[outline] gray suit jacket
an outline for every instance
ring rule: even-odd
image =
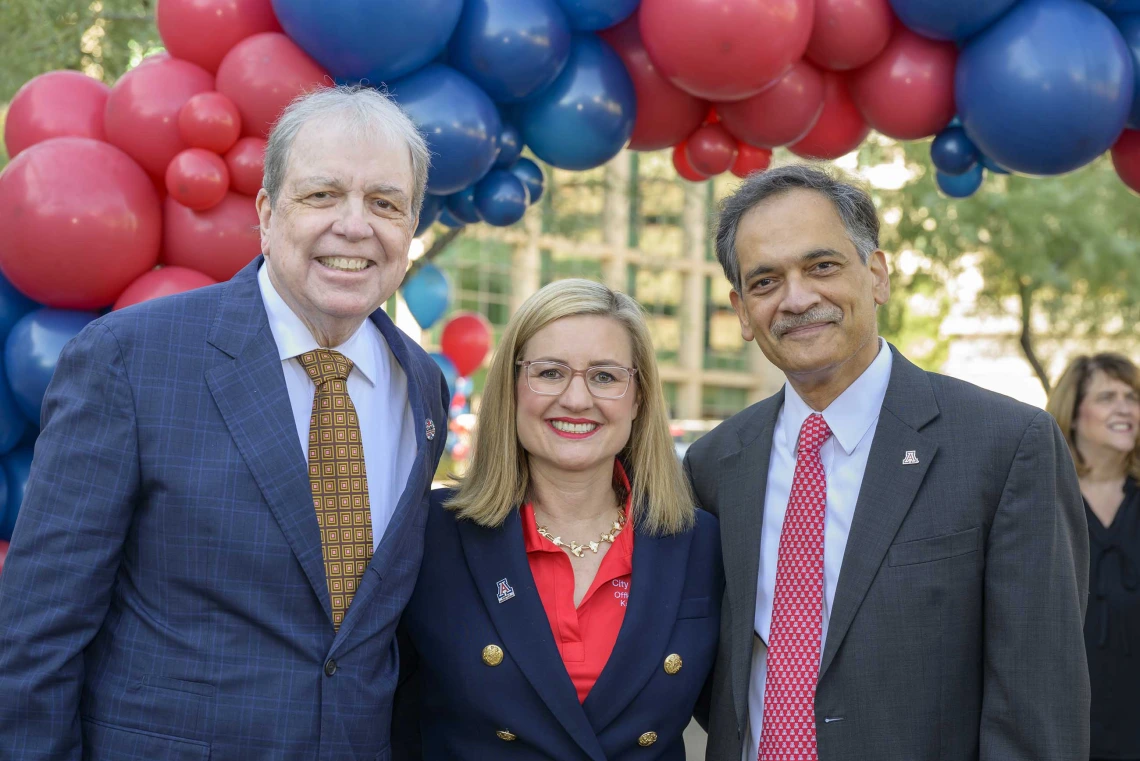
[[[844,557],[824,648],[815,706],[820,761],[1075,761],[1088,758],[1090,693],[1083,635],[1089,564],[1083,504],[1070,453],[1050,414],[966,383],[920,370],[895,351],[891,378],[876,429]],[[719,515],[726,580],[719,652],[712,684],[708,761],[740,761],[745,734],[763,506],[774,425],[783,402],[782,391],[727,420],[688,449],[685,465],[701,507]],[[918,464],[902,464],[908,450],[915,452]]]

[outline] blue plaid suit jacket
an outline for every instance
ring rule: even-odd
[[[435,363],[380,312],[372,316],[407,375],[419,449],[405,490],[339,632],[334,631],[305,456],[299,444],[281,366],[255,279],[260,257],[226,283],[112,313],[92,323],[64,350],[44,404],[43,422],[24,502],[0,584],[0,759],[230,760],[277,759],[388,759],[391,704],[397,679],[396,624],[413,588],[421,561],[430,482],[445,442],[447,391]],[[429,442],[426,420],[439,431]]]

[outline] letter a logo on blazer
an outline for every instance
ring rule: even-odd
[[[497,599],[500,604],[514,597],[515,593],[513,589],[505,577],[497,582]]]

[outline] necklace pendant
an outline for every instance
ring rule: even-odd
[[[577,557],[579,558],[583,557],[584,546],[575,541],[572,541],[569,546],[570,551]]]
[[[591,541],[588,545],[590,549],[596,554],[598,551],[600,546],[599,542],[595,541]]]

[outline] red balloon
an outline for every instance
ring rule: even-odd
[[[672,157],[674,167],[680,177],[691,182],[702,182],[708,179],[708,175],[702,174],[692,167],[687,156],[687,149],[686,140],[674,146]]]
[[[814,63],[823,68],[836,71],[855,69],[868,63],[883,51],[890,39],[894,18],[888,0],[815,0],[814,24],[806,55]]]
[[[229,170],[231,186],[238,193],[255,197],[262,186],[264,167],[264,158],[267,142],[264,138],[250,137],[243,137],[225,154],[225,161]]]
[[[824,84],[821,72],[806,61],[798,61],[774,85],[761,93],[742,101],[718,104],[717,108],[724,126],[737,138],[753,146],[770,148],[790,144],[804,137],[818,121],[824,105]]]
[[[662,74],[679,87],[693,95],[715,101],[739,100],[755,94],[783,74],[792,63],[802,57],[807,47],[813,19],[813,0],[718,0],[641,0],[639,26],[646,49]]]
[[[14,158],[23,150],[35,144],[54,137],[74,136],[105,140],[104,112],[110,88],[100,81],[75,71],[64,70],[47,72],[31,79],[18,90],[10,103],[4,126],[4,142],[10,158]]]
[[[179,132],[184,142],[191,147],[207,149],[217,154],[223,154],[235,144],[241,133],[241,120],[237,107],[230,99],[218,92],[207,92],[193,96],[182,108],[179,114]]]
[[[883,134],[899,140],[913,140],[937,134],[951,121],[955,113],[954,83],[957,49],[954,43],[927,39],[899,24],[886,49],[870,63],[852,74],[848,84],[853,99],[868,124]]]
[[[111,90],[106,106],[105,125],[108,141],[131,156],[150,174],[162,178],[171,159],[188,146],[181,137],[178,123],[180,109],[196,94],[212,90],[215,83],[210,73],[192,63],[172,58],[139,66],[123,75]]]
[[[259,222],[253,198],[229,192],[220,204],[205,212],[196,212],[168,197],[165,203],[162,263],[170,265],[185,267],[198,271],[218,281],[228,280],[239,270],[261,253],[260,238],[257,228]]]
[[[789,150],[800,157],[827,160],[838,158],[856,149],[869,134],[870,128],[864,121],[849,93],[845,75],[825,70],[823,74],[824,86],[824,108],[816,124],[806,136],[789,146]]]
[[[753,173],[765,171],[770,165],[772,154],[770,149],[754,147],[741,141],[738,145],[738,155],[731,168],[732,173],[739,178],[744,178]]]
[[[97,309],[111,304],[128,284],[156,264],[162,232],[161,208],[150,178],[129,156],[107,143],[79,137],[62,137],[36,144],[15,158],[0,177],[0,270],[20,292],[45,305],[68,309]]]
[[[633,150],[648,151],[669,147],[684,139],[700,125],[708,110],[708,104],[678,88],[665,79],[650,58],[641,40],[636,13],[625,21],[598,34],[620,55],[634,83],[637,101],[635,126],[628,147]]]
[[[174,56],[194,63],[212,72],[216,72],[222,59],[238,42],[257,33],[283,31],[273,12],[270,0],[159,0],[156,12],[157,27],[166,47]]]
[[[332,81],[323,70],[284,34],[270,32],[255,35],[241,41],[225,57],[217,70],[217,90],[226,95],[236,104],[241,115],[243,133],[250,136],[267,137],[272,126],[286,106],[298,95]]]
[[[3,568],[9,548],[9,541],[0,540],[0,572],[2,572]]]
[[[440,340],[441,351],[455,366],[460,376],[467,376],[479,368],[491,347],[492,336],[490,323],[481,314],[466,312],[455,316],[444,326]]]
[[[1110,151],[1114,167],[1121,180],[1131,189],[1140,194],[1140,130],[1129,130],[1125,129]]]
[[[142,275],[127,287],[115,302],[113,308],[115,310],[157,298],[184,292],[216,283],[217,281],[199,272],[182,267],[168,266],[152,270]]]
[[[686,156],[690,164],[698,173],[710,176],[715,176],[729,170],[736,158],[737,152],[737,142],[727,130],[719,124],[710,124],[699,128],[686,140]]]
[[[225,198],[230,186],[230,179],[226,162],[216,154],[201,148],[191,148],[180,153],[169,164],[165,177],[166,188],[170,196],[180,204],[196,211],[204,211],[215,206]]]

